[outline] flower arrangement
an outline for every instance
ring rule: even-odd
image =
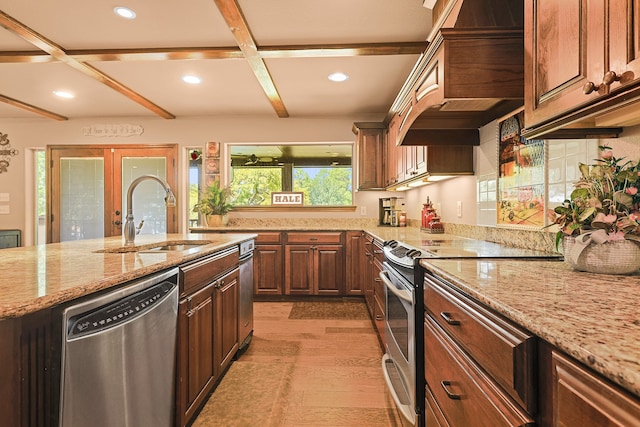
[[[614,157],[612,149],[607,146],[599,146],[600,152],[600,158],[595,160],[597,164],[591,165],[579,164],[581,175],[580,179],[575,183],[570,198],[554,209],[556,216],[554,223],[558,225],[560,229],[556,236],[556,248],[564,236],[576,236],[586,233],[597,234],[599,243],[628,239],[640,241],[640,162],[635,163],[631,161]]]

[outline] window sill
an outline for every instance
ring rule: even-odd
[[[245,206],[233,207],[232,212],[254,212],[265,211],[276,212],[280,211],[285,212],[292,212],[296,211],[305,212],[352,212],[356,211],[357,206],[353,205],[351,206]]]

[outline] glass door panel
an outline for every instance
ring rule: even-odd
[[[139,183],[133,191],[132,196],[133,215],[135,220],[136,227],[144,220],[140,234],[156,234],[165,233],[167,229],[167,211],[165,203],[166,192],[156,180],[146,180]],[[162,157],[122,157],[122,196],[123,218],[125,218],[129,208],[127,204],[127,193],[132,181],[143,175],[154,175],[166,180],[166,159]]]
[[[60,158],[60,241],[79,240],[104,237],[105,232],[104,227],[104,189],[105,185],[104,168],[104,160],[100,158]]]
[[[154,175],[167,181],[175,196],[178,198],[176,161],[177,155],[177,145],[170,146],[149,146],[142,149],[138,147],[121,147],[114,151],[114,157],[113,161],[114,169],[113,195],[114,219],[121,219],[123,224],[119,225],[119,221],[113,221],[112,235],[122,235],[127,212],[127,193],[131,183],[137,178],[143,175]],[[143,219],[144,223],[140,234],[176,233],[178,227],[175,207],[166,207],[165,200],[166,193],[161,185],[155,180],[146,180],[139,183],[133,191],[133,214],[136,228]],[[121,216],[116,214],[121,212]]]

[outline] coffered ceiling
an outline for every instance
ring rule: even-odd
[[[192,116],[257,115],[283,118],[337,116],[366,114],[384,118],[401,87],[425,47],[431,24],[431,11],[423,6],[422,0],[327,0],[319,2],[304,0],[121,0],[117,3],[96,0],[0,0],[0,119],[37,118],[47,120],[61,120],[95,117],[157,117],[169,120]],[[114,6],[127,6],[136,12],[136,19],[126,20],[113,13]],[[328,75],[334,72],[345,72],[350,79],[339,83],[328,81]],[[202,78],[200,85],[190,85],[180,80],[187,73]],[[62,99],[53,94],[58,89],[75,94],[73,99]]]

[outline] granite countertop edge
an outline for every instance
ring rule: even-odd
[[[195,260],[256,237],[256,234],[248,233],[227,234],[214,238],[209,234],[161,234],[150,236],[142,236],[136,239],[136,245],[150,245],[171,240],[209,240],[213,242],[191,250],[150,253],[100,253],[96,251],[116,248],[123,246],[121,237],[86,240],[17,248],[4,249],[2,253],[5,263],[0,266],[0,320],[20,317],[98,292]]]

